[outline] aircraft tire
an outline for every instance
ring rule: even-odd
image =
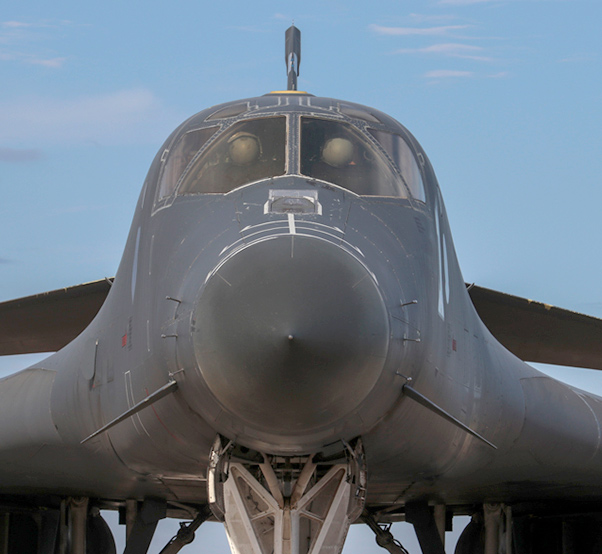
[[[98,515],[88,517],[87,526],[86,554],[116,554],[116,547],[113,535],[108,525],[102,516]]]
[[[460,536],[455,549],[455,554],[484,554],[484,524],[477,518],[473,517]]]

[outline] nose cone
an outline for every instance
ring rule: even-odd
[[[282,435],[307,432],[333,424],[351,414],[371,391],[381,374],[387,353],[389,337],[388,315],[376,282],[364,265],[353,255],[337,245],[317,238],[294,235],[283,235],[251,244],[225,260],[211,275],[199,298],[193,317],[193,336],[196,359],[205,382],[222,407],[246,427]]]

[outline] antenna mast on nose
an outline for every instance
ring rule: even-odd
[[[285,35],[285,59],[287,67],[288,82],[287,89],[297,91],[297,78],[299,74],[299,69],[301,54],[301,34],[299,29],[293,25],[287,29]]]

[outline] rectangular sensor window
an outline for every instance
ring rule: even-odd
[[[318,201],[318,192],[313,190],[269,190],[269,198],[264,207],[264,213],[299,214],[316,214],[321,215],[322,211],[321,205]]]

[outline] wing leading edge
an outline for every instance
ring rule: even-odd
[[[602,319],[600,319],[527,299],[468,284],[468,290],[473,303],[481,319],[498,341],[519,358],[526,361],[602,370]]]
[[[85,329],[100,309],[110,288],[113,279],[100,280],[0,303],[0,355],[7,355],[57,351],[71,341]]]

